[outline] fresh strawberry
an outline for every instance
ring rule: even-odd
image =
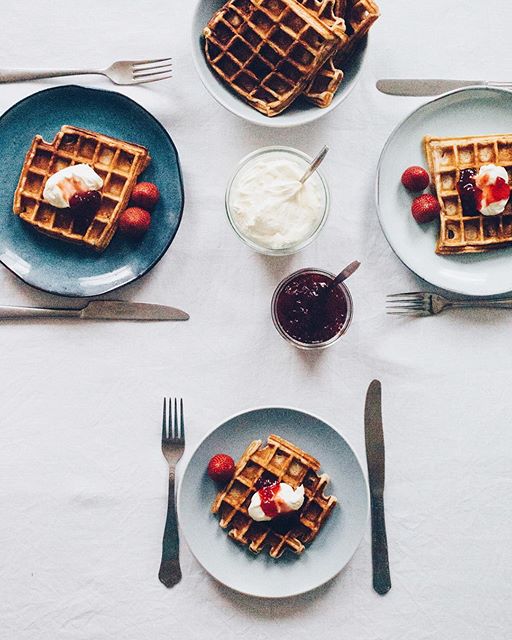
[[[438,200],[433,195],[427,194],[422,194],[414,199],[411,206],[411,212],[416,221],[421,224],[430,222],[438,218],[440,211],[440,206]]]
[[[424,190],[430,183],[430,176],[426,170],[419,166],[411,166],[405,170],[401,177],[401,181],[405,188],[413,192],[419,192]]]
[[[235,467],[234,460],[229,455],[220,453],[215,455],[211,458],[207,468],[207,472],[210,478],[216,482],[225,483],[231,479],[234,473]]]
[[[119,229],[125,234],[134,238],[141,238],[150,226],[151,218],[150,213],[145,209],[138,207],[129,207],[121,215],[119,219]]]
[[[160,197],[160,192],[155,184],[148,182],[143,182],[136,184],[132,192],[130,202],[134,205],[150,211],[152,211],[156,205]]]

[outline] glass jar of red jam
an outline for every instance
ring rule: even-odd
[[[319,269],[308,268],[294,272],[280,283],[274,293],[272,300],[272,317],[276,328],[283,337],[297,347],[305,349],[313,349],[324,348],[336,342],[347,330],[352,319],[353,305],[349,290],[343,282],[332,287],[335,275]]]

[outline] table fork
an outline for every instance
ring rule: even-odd
[[[168,588],[175,586],[180,581],[182,576],[179,561],[179,540],[175,496],[175,466],[182,456],[185,446],[185,439],[183,405],[184,400],[180,399],[178,411],[177,399],[164,398],[162,426],[162,452],[169,466],[168,507],[162,546],[162,557],[159,572],[159,579]]]
[[[114,83],[120,85],[128,85],[152,82],[166,79],[171,77],[172,65],[171,58],[161,58],[159,59],[123,61],[116,62],[104,69],[49,69],[27,70],[15,69],[9,70],[0,68],[0,83],[14,82],[46,78],[76,75],[102,75],[107,77]]]
[[[475,308],[498,309],[512,309],[512,298],[488,299],[474,298],[463,300],[450,300],[440,295],[430,292],[410,292],[406,293],[391,294],[387,296],[387,313],[393,315],[410,315],[423,316],[436,315],[449,308]]]

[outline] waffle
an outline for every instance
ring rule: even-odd
[[[143,147],[90,131],[66,125],[62,127],[51,143],[45,142],[40,135],[36,135],[26,156],[14,198],[13,211],[23,220],[44,234],[67,241],[87,246],[102,252],[108,245],[116,231],[118,218],[126,206],[138,176],[150,162],[148,151]],[[81,220],[77,220],[69,209],[58,209],[43,200],[43,190],[48,177],[67,166],[82,163],[89,164],[104,181],[101,206],[86,228]]]
[[[325,474],[319,475],[320,462],[296,446],[275,435],[270,435],[266,445],[261,449],[261,440],[254,441],[248,446],[236,466],[234,476],[225,489],[219,492],[212,506],[212,512],[220,516],[220,526],[228,530],[228,535],[255,553],[260,553],[264,548],[268,548],[269,555],[274,558],[280,557],[286,549],[298,554],[304,551],[305,545],[314,539],[337,502],[336,497],[324,495],[324,490],[330,478]],[[252,495],[256,492],[255,483],[262,476],[288,483],[294,489],[303,483],[305,491],[304,505],[291,522],[288,529],[276,530],[270,522],[256,522],[247,514]]]
[[[437,254],[454,254],[483,252],[512,244],[512,207],[509,201],[502,215],[486,216],[479,214],[470,216],[464,215],[460,198],[456,188],[461,169],[472,168],[478,171],[483,164],[493,164],[504,167],[512,178],[512,134],[453,138],[437,138],[428,136],[424,138],[424,148],[434,187],[441,207],[439,235],[436,250]]]
[[[318,17],[309,11],[296,0],[230,0],[216,12],[204,30],[206,58],[214,71],[237,93],[256,109],[270,117],[279,114],[299,96],[309,83],[311,79],[340,44],[340,32],[330,28]]]
[[[341,41],[335,52],[327,61],[316,75],[304,92],[305,97],[316,105],[322,108],[329,106],[344,77],[342,69],[345,65],[356,48],[367,34],[370,28],[379,16],[378,6],[371,0],[331,0],[332,4],[331,10],[335,19],[339,20],[343,19],[346,26],[347,37]],[[304,3],[313,0],[299,0]],[[325,13],[319,17],[325,18]]]
[[[347,26],[348,41],[345,46],[339,48],[334,57],[334,65],[343,67],[347,61],[361,42],[367,35],[370,29],[380,15],[379,6],[372,0],[347,0],[346,5],[345,21]]]

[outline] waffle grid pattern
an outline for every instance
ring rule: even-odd
[[[425,137],[424,142],[425,152],[437,197],[441,207],[439,235],[436,250],[437,254],[475,253],[506,246],[512,243],[512,207],[510,199],[503,214],[495,216],[485,216],[478,214],[470,216],[464,215],[460,198],[456,187],[461,169],[472,168],[478,171],[482,165],[491,164],[504,167],[512,181],[512,135],[503,135],[481,136],[456,138],[443,138]]]
[[[14,199],[14,213],[41,232],[67,241],[86,245],[100,252],[107,247],[117,227],[118,217],[126,205],[138,176],[151,160],[145,147],[131,144],[103,135],[69,126],[63,126],[52,143],[45,142],[40,135],[36,136],[26,157]],[[89,224],[85,225],[67,209],[55,208],[43,199],[43,192],[48,177],[67,166],[81,163],[89,164],[104,181],[101,206]]]
[[[353,52],[366,35],[373,24],[379,17],[379,9],[373,0],[323,0],[323,4],[329,3],[328,10],[335,20],[342,21],[346,27],[346,36],[340,43],[335,52],[322,67],[304,92],[305,97],[317,106],[324,108],[330,105],[344,77],[342,69]],[[309,8],[311,3],[319,0],[299,0]],[[325,16],[327,10],[324,6],[321,16]]]
[[[267,547],[271,557],[276,558],[280,557],[286,549],[298,554],[304,551],[304,545],[311,542],[315,537],[337,502],[335,496],[324,496],[324,490],[329,481],[327,474],[317,475],[321,463],[294,445],[275,435],[270,435],[265,446],[261,448],[261,440],[254,441],[249,445],[236,466],[235,475],[224,490],[219,492],[212,506],[212,512],[220,516],[219,526],[228,530],[229,536],[255,553],[259,553]],[[287,531],[277,531],[267,522],[255,522],[248,514],[248,507],[255,490],[255,483],[262,477],[290,484],[294,489],[303,483],[305,491],[305,501],[298,518]]]
[[[275,116],[283,110],[300,94],[337,46],[341,37],[295,0],[229,0],[212,18],[204,31],[206,56],[212,67],[223,80],[257,109],[269,116]]]

